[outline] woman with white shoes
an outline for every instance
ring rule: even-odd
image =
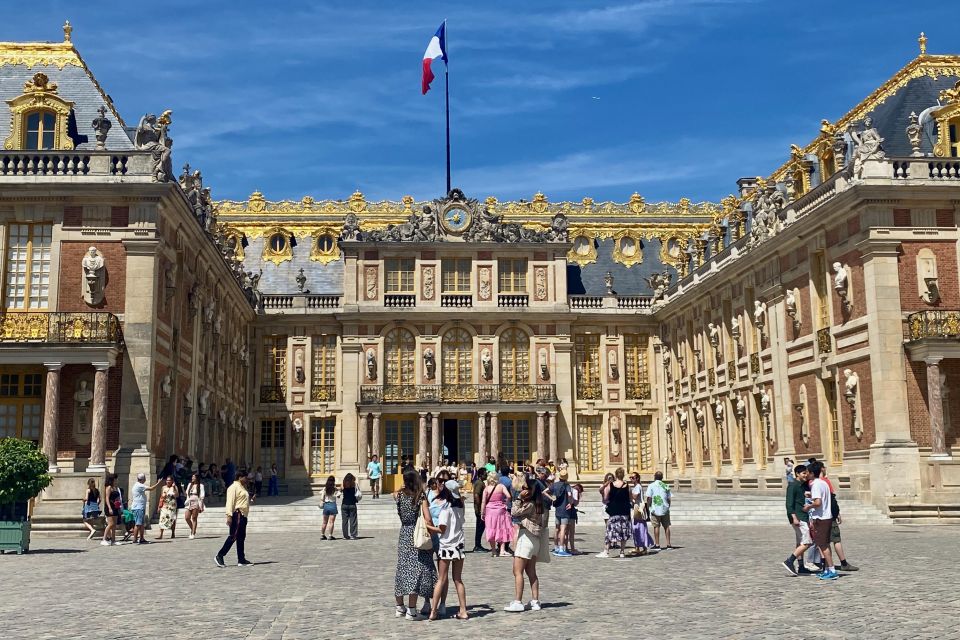
[[[529,580],[532,598],[528,605],[530,610],[541,610],[539,580],[536,569],[538,562],[550,563],[549,522],[549,513],[540,484],[535,478],[527,479],[526,486],[521,490],[519,499],[512,507],[511,514],[520,519],[516,548],[514,555],[513,568],[515,583],[515,600],[509,603],[503,610],[510,612],[521,612],[527,609],[522,600],[524,585],[524,573]]]
[[[189,539],[195,539],[198,523],[199,514],[205,510],[205,503],[206,491],[198,473],[194,473],[186,489],[185,516],[185,520],[190,530]]]

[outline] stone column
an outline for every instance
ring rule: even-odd
[[[426,466],[427,453],[428,449],[427,436],[427,413],[422,411],[419,415],[418,450],[418,457],[421,465]]]
[[[478,415],[478,461],[478,467],[485,465],[488,456],[486,425],[486,412],[479,412]]]
[[[100,473],[106,471],[105,462],[106,436],[107,382],[108,369],[110,365],[106,363],[94,363],[95,370],[94,391],[91,433],[91,441],[90,456],[86,472]]]
[[[361,474],[365,472],[367,461],[369,422],[370,417],[367,413],[358,416],[358,469]],[[313,420],[311,420],[311,430],[313,426]]]
[[[499,464],[499,435],[498,412],[490,412],[490,454]]]
[[[60,371],[63,365],[62,363],[45,363],[47,370],[44,409],[43,437],[42,444],[43,452],[48,458],[48,469],[50,473],[56,473],[60,471],[57,465],[58,447],[58,422],[60,379]]]
[[[382,459],[380,431],[381,414],[375,412],[373,415],[371,441],[371,455],[376,455]]]
[[[439,418],[437,414],[432,414],[431,427],[431,464],[434,468],[440,463],[441,457],[441,437],[439,425]]]
[[[557,421],[558,413],[555,411],[548,413],[549,435],[549,460],[552,460],[556,463],[558,459],[558,444]]]
[[[546,416],[545,412],[537,412],[536,431],[537,454],[537,458],[546,458]]]
[[[930,417],[931,439],[931,458],[950,459],[946,448],[944,426],[943,401],[939,367],[940,357],[929,357],[925,359],[926,367],[928,409]]]

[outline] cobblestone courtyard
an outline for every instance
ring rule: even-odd
[[[844,527],[846,554],[862,570],[825,584],[812,577],[789,578],[779,564],[793,542],[789,527],[679,527],[673,541],[682,548],[643,558],[619,560],[588,557],[557,559],[541,569],[543,612],[505,613],[502,608],[512,597],[511,560],[470,554],[465,571],[471,621],[408,622],[394,617],[392,594],[397,532],[377,531],[358,541],[320,541],[316,535],[250,535],[247,554],[258,566],[217,568],[212,561],[221,539],[180,539],[142,546],[102,547],[91,541],[35,538],[31,554],[0,556],[0,580],[6,586],[0,604],[4,638],[35,638],[428,638],[467,634],[479,638],[613,638],[636,637],[687,638],[960,638],[960,583],[955,570],[957,527]],[[584,531],[582,549],[599,551],[600,529]],[[825,618],[836,621],[832,630],[815,626]]]

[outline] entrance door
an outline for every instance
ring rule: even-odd
[[[268,419],[261,421],[260,446],[260,460],[259,465],[268,470],[272,464],[276,464],[279,477],[285,477],[285,453],[286,419]]]
[[[0,376],[0,438],[9,437],[16,437],[30,440],[39,445],[42,429],[43,405],[42,395],[43,387],[43,373],[3,372]]]
[[[406,459],[414,459],[415,453],[414,419],[385,419],[384,424],[384,437],[383,474],[382,487],[384,492],[396,491],[402,485],[402,462]]]
[[[468,464],[473,461],[474,449],[473,420],[468,418],[445,418],[443,422],[442,458],[447,460],[454,465],[460,462],[464,462]]]
[[[443,424],[442,458],[448,465],[450,461],[456,461],[460,459],[459,455],[458,440],[458,419],[444,418]]]

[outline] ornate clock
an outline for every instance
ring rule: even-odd
[[[461,234],[469,228],[472,222],[472,213],[467,209],[460,206],[452,206],[443,211],[441,218],[441,223],[443,227],[448,233],[455,234]]]

